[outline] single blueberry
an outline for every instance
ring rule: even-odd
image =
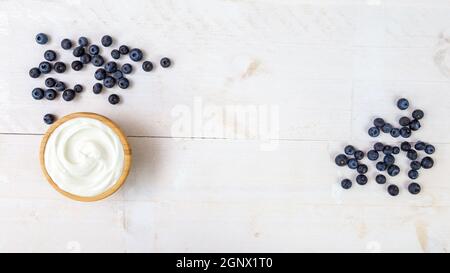
[[[387,169],[387,165],[383,162],[377,162],[376,167],[377,170],[380,171],[385,171]]]
[[[435,147],[433,145],[429,144],[426,145],[424,150],[426,154],[433,154],[435,151]]]
[[[111,94],[108,98],[109,103],[113,105],[118,104],[120,102],[120,98],[119,96],[115,94]]]
[[[393,128],[390,133],[391,136],[395,138],[399,137],[400,135],[400,130],[397,128]]]
[[[130,74],[132,72],[132,68],[131,64],[125,63],[127,64],[122,65],[121,70],[124,74]]]
[[[408,176],[409,178],[414,180],[418,178],[419,174],[420,173],[416,170],[411,170],[409,171],[408,172]]]
[[[389,166],[395,163],[395,157],[389,154],[387,155],[385,155],[383,160],[385,164]]]
[[[149,61],[145,61],[144,63],[143,61],[142,68],[145,72],[149,72],[153,69],[153,65],[152,62]]]
[[[396,165],[392,165],[388,167],[387,171],[390,176],[397,176],[400,172],[400,168]]]
[[[96,45],[90,45],[88,48],[89,53],[94,56],[99,54],[100,50],[100,48]]]
[[[32,97],[36,100],[40,100],[44,98],[44,90],[40,88],[34,88],[32,91]]]
[[[117,71],[117,63],[113,61],[110,61],[105,64],[104,68],[107,73],[115,73],[113,72]]]
[[[368,159],[372,161],[376,161],[379,157],[379,153],[378,152],[374,150],[370,150],[367,154]]]
[[[56,57],[56,52],[52,50],[48,50],[44,52],[44,59],[50,62],[56,60],[57,56]]]
[[[35,68],[30,69],[29,74],[29,76],[33,78],[38,78],[41,74],[41,70],[40,72],[39,68],[33,67]]]
[[[409,126],[411,130],[416,131],[420,129],[421,125],[419,121],[415,119],[413,120],[412,120]]]
[[[55,85],[55,90],[61,92],[65,90],[66,88],[66,86],[64,82],[58,81]]]
[[[384,144],[380,142],[376,142],[378,143],[375,143],[373,147],[375,151],[379,151],[377,152],[383,151],[384,147]]]
[[[80,37],[78,40],[78,44],[83,47],[86,47],[89,43],[88,39],[85,37]]]
[[[368,132],[369,136],[374,137],[375,137],[379,136],[380,132],[380,130],[376,127],[373,127],[369,128]]]
[[[412,170],[419,170],[421,167],[421,163],[418,161],[411,161],[410,166]]]
[[[389,185],[387,189],[389,194],[392,196],[397,196],[399,194],[399,190],[398,186],[394,185]]]
[[[85,51],[84,47],[79,46],[75,48],[74,48],[73,52],[73,56],[77,57],[81,57],[84,53],[85,55]]]
[[[407,138],[411,137],[412,133],[410,128],[408,127],[402,127],[400,130],[400,134],[403,138]]]
[[[113,41],[111,36],[107,35],[106,35],[102,37],[101,42],[104,47],[109,47],[112,43]]]
[[[121,45],[119,48],[119,50],[120,54],[125,55],[129,53],[129,47],[125,45]]]
[[[400,153],[400,148],[396,146],[395,145],[392,149],[392,154],[396,154],[395,155]]]
[[[40,33],[36,35],[35,39],[38,44],[46,44],[48,41],[48,37],[47,35],[43,33]]]
[[[352,187],[352,183],[351,180],[347,179],[343,179],[341,182],[341,187],[344,189],[349,189]]]
[[[48,89],[46,90],[45,90],[44,94],[46,99],[49,100],[54,100],[57,96],[57,92],[53,89]]]
[[[411,149],[412,150],[407,151],[407,158],[411,160],[416,160],[418,156],[418,155],[416,151]]]
[[[68,50],[72,48],[72,42],[68,39],[63,39],[61,42],[61,47],[66,50]]]
[[[76,93],[81,93],[83,90],[83,86],[79,84],[76,84],[73,89]]]
[[[402,98],[398,100],[397,103],[398,108],[402,110],[405,110],[409,107],[409,103],[407,99],[403,98]]]
[[[143,55],[143,54],[141,50],[136,48],[132,49],[129,53],[130,59],[136,62],[140,61],[141,59],[142,61]]]
[[[390,133],[393,128],[393,126],[391,124],[387,123],[382,127],[382,128],[381,130],[385,133]]]
[[[119,70],[115,71],[112,75],[112,77],[116,79],[117,80],[118,80],[122,78],[123,78],[123,73]]]
[[[341,166],[341,167],[346,165],[348,160],[347,156],[343,154],[340,154],[335,157],[335,161],[336,165]]]
[[[64,73],[66,70],[66,65],[64,63],[60,62],[56,62],[54,65],[54,69],[56,73]]]
[[[92,58],[91,59],[91,55],[84,53],[86,54],[84,54],[80,57],[80,61],[84,64],[88,64],[90,63]]]
[[[62,96],[65,101],[70,101],[74,99],[76,94],[74,90],[70,89],[66,89],[63,93],[63,95]]]
[[[408,191],[412,194],[416,194],[420,193],[421,189],[421,186],[417,183],[414,182],[410,183],[408,187]]]
[[[347,155],[353,155],[355,151],[355,148],[351,145],[347,145],[344,149],[344,153]]]
[[[426,156],[428,157],[424,157],[421,162],[421,166],[425,169],[429,169],[433,167],[434,163],[434,160],[430,157]]]
[[[116,83],[116,81],[113,77],[109,76],[108,77],[107,75],[103,81],[103,85],[107,88],[113,88]]]
[[[358,166],[359,165],[357,160],[353,158],[349,158],[351,159],[348,159],[347,166],[351,169],[356,169]]]
[[[100,94],[102,91],[103,85],[101,83],[97,83],[93,85],[93,93],[96,94]]]
[[[45,123],[49,125],[54,123],[54,122],[56,119],[54,115],[50,114],[45,114],[47,115],[44,115],[43,119]]]
[[[412,114],[412,117],[417,120],[419,120],[423,118],[424,116],[424,112],[422,110],[418,109],[416,110],[414,110]]]
[[[367,173],[368,169],[367,165],[363,164],[359,164],[357,167],[357,171],[359,174],[363,174]]]
[[[107,74],[105,70],[102,68],[98,68],[100,69],[97,69],[94,75],[95,79],[100,80],[104,80]]]
[[[160,64],[163,68],[167,68],[171,66],[171,60],[169,58],[165,57],[160,60]]]
[[[39,63],[39,69],[42,74],[46,74],[50,73],[52,69],[52,65],[48,62],[46,61]]]
[[[127,79],[123,77],[118,80],[118,84],[119,88],[123,89],[127,89],[129,87],[129,83],[128,79]]]
[[[386,177],[384,175],[380,174],[378,174],[375,179],[378,184],[385,184],[386,182]]]
[[[121,56],[121,52],[120,54],[119,50],[115,49],[111,51],[111,57],[114,59],[119,59]]]
[[[77,61],[73,61],[71,65],[72,69],[76,71],[78,71],[82,69],[83,67],[83,63],[81,61],[75,60]]]
[[[402,151],[408,152],[406,151],[408,151],[412,148],[410,143],[405,141],[403,142],[402,142],[400,147]]]
[[[363,185],[367,184],[368,180],[366,176],[363,174],[361,174],[356,177],[356,181],[359,185]]]
[[[384,120],[385,119],[379,118],[375,118],[373,122],[374,126],[380,129],[386,124]]]
[[[386,155],[392,154],[393,152],[393,147],[389,145],[385,145],[383,149],[383,153]]]
[[[362,160],[363,159],[365,155],[363,151],[358,150],[354,152],[354,158],[358,160]]]
[[[96,56],[93,56],[91,61],[94,66],[99,67],[103,65],[104,64],[104,60],[102,56],[98,55],[94,55]]]
[[[408,126],[409,125],[411,121],[409,117],[403,116],[405,117],[401,117],[399,120],[399,124],[404,127],[404,126]]]
[[[415,146],[415,149],[419,151],[424,150],[427,144],[421,141],[419,141],[415,144],[414,148]]]
[[[55,86],[56,82],[56,80],[50,77],[46,79],[45,82],[45,86],[50,88]]]

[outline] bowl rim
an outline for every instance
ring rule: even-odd
[[[120,128],[113,121],[106,117],[96,113],[90,112],[76,112],[67,115],[59,119],[54,123],[51,126],[44,135],[41,141],[40,150],[40,165],[45,177],[52,187],[61,194],[76,201],[87,202],[99,201],[108,197],[115,193],[124,183],[129,173],[131,167],[132,155],[131,149],[126,136]],[[62,124],[76,118],[90,118],[98,120],[113,130],[118,136],[123,147],[124,153],[124,164],[121,176],[119,178],[112,187],[100,194],[93,196],[81,196],[70,193],[61,189],[53,180],[48,173],[45,164],[45,151],[48,140],[54,131]]]

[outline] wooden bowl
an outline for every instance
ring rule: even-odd
[[[131,149],[126,137],[119,127],[114,122],[107,118],[96,113],[82,112],[77,112],[65,116],[55,122],[48,130],[45,134],[41,142],[40,151],[40,164],[44,175],[53,188],[65,196],[74,200],[85,202],[99,201],[115,193],[124,183],[129,173],[131,165]],[[61,189],[51,178],[46,169],[44,156],[48,139],[57,127],[69,120],[81,117],[86,118],[90,118],[98,120],[113,130],[118,136],[122,144],[124,152],[124,166],[121,175],[116,183],[106,191],[98,195],[86,197],[72,194]]]

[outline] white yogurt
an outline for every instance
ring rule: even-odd
[[[75,118],[65,122],[56,128],[50,136],[46,145],[44,157],[46,170],[49,175],[59,188],[72,194],[85,197],[90,197],[103,193],[113,186],[118,180],[122,173],[124,164],[124,153],[122,144],[117,134],[109,127],[98,120],[90,118]]]

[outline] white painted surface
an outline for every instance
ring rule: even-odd
[[[450,19],[450,1],[393,0],[335,1],[218,1],[182,0],[176,1],[108,1],[22,1],[5,0],[0,2],[0,138],[0,251],[114,252],[223,251],[334,251],[408,251],[444,252],[450,248],[450,188],[447,171],[450,166]],[[46,128],[41,119],[48,111],[60,116],[77,111],[91,111],[106,115],[116,121],[128,135],[134,152],[134,166],[125,187],[106,201],[89,204],[73,202],[61,196],[48,185],[39,169],[38,154],[40,139]],[[144,73],[137,65],[131,79],[133,87],[128,90],[114,90],[122,95],[124,104],[114,107],[107,104],[107,94],[96,96],[91,91],[94,68],[54,76],[70,84],[81,83],[88,89],[72,103],[35,101],[30,96],[31,89],[43,83],[28,77],[28,68],[39,63],[46,48],[35,43],[34,36],[38,31],[51,35],[50,48],[59,48],[59,41],[66,37],[73,39],[85,34],[97,43],[103,34],[109,34],[119,41],[115,46],[124,43],[144,49],[147,57],[157,63],[162,56],[170,56],[176,64],[166,71],[158,66],[152,73]],[[384,187],[371,182],[365,187],[356,186],[345,192],[338,187],[338,179],[351,175],[350,171],[334,167],[333,157],[348,142],[367,149],[373,142],[366,133],[370,120],[379,114],[394,123],[400,114],[393,104],[399,96],[408,97],[413,105],[425,109],[426,115],[422,130],[413,137],[436,143],[436,168],[421,174],[422,194],[415,196],[406,193],[406,176],[402,175],[392,180],[401,187],[402,193],[396,198],[388,197]],[[182,107],[195,111],[194,105],[197,101],[218,107],[245,105],[278,107],[279,127],[271,151],[264,151],[259,139],[234,139],[204,128],[183,135],[173,131],[175,109]],[[61,59],[67,62],[72,59],[69,52],[62,52]],[[223,128],[235,126],[225,122],[213,124]],[[237,124],[236,129],[245,129],[245,125]]]

